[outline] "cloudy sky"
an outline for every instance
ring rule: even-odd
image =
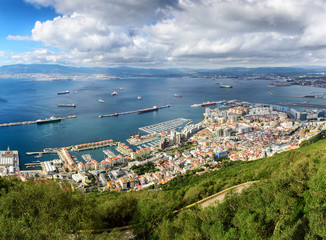
[[[326,0],[122,0],[1,0],[0,7],[0,65],[19,63],[54,63],[75,66],[121,66],[167,68],[174,67],[217,68],[231,66],[284,66],[307,65],[324,65],[326,61]]]

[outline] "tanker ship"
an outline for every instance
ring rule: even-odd
[[[157,111],[158,109],[158,107],[156,106],[151,107],[153,108],[149,108],[138,110],[137,111],[138,114],[152,111]]]

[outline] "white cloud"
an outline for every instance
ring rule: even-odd
[[[27,36],[23,36],[15,35],[17,36],[9,35],[8,35],[6,39],[9,40],[25,41],[33,40],[32,37]]]
[[[50,6],[63,16],[43,22],[36,21],[31,37],[17,36],[8,36],[7,39],[18,40],[27,40],[31,39],[43,42],[46,46],[55,47],[64,52],[58,53],[49,52],[40,53],[41,58],[46,60],[45,56],[49,54],[49,61],[61,61],[63,54],[68,62],[79,64],[96,64],[100,65],[117,64],[155,64],[159,65],[166,64],[201,66],[239,65],[243,64],[247,65],[315,63],[322,62],[325,55],[326,43],[326,6],[323,0],[178,0],[142,0],[138,1],[130,0],[24,0],[27,2],[41,6]],[[36,52],[25,53],[26,59],[37,59]]]
[[[68,55],[64,53],[58,53],[51,51],[47,49],[37,49],[32,52],[26,52],[19,54],[12,54],[11,59],[15,60],[19,63],[49,63],[47,62],[56,63],[65,64],[67,59],[69,63],[69,55]]]
[[[1,57],[5,56],[5,52],[4,51],[0,51],[0,57]]]

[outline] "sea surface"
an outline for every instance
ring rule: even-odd
[[[273,96],[267,92],[272,91],[277,95],[296,96],[311,95],[311,92],[325,93],[326,90],[320,88],[299,86],[281,87],[267,87],[269,81],[263,79],[257,80],[221,79],[191,78],[186,77],[182,78],[130,78],[103,80],[99,79],[94,80],[60,81],[32,81],[28,79],[0,79],[0,123],[16,122],[43,119],[53,116],[77,115],[76,119],[67,119],[60,122],[40,125],[35,124],[9,127],[0,127],[0,149],[5,149],[9,146],[13,150],[19,150],[21,169],[25,169],[23,163],[35,161],[34,156],[26,156],[26,152],[41,151],[45,148],[61,147],[90,142],[112,139],[119,141],[124,141],[140,127],[182,117],[183,118],[191,119],[196,123],[202,121],[205,108],[200,107],[194,108],[190,107],[191,104],[199,104],[203,102],[237,99],[257,103],[276,104],[280,102],[298,102],[311,101],[309,103],[326,104],[326,100]],[[142,114],[137,113],[115,117],[99,118],[99,115],[116,113],[141,109],[155,106],[162,106],[172,103],[172,107]],[[57,103],[76,103],[77,108],[58,108]],[[233,88],[220,88],[216,82],[233,85]],[[57,158],[57,155],[44,155],[41,161]],[[71,94],[57,95],[57,92],[69,90]],[[111,96],[112,91],[117,91],[119,95]],[[175,93],[181,95],[182,98],[173,97]],[[98,99],[102,99],[105,103],[100,103]],[[143,100],[136,100],[139,95]]]

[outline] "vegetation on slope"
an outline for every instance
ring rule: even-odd
[[[312,144],[306,143],[299,149],[279,154],[272,157],[250,162],[233,162],[219,170],[201,175],[197,175],[190,171],[185,175],[179,176],[162,186],[163,190],[154,192],[146,191],[123,193],[93,193],[83,194],[78,192],[63,191],[56,182],[40,184],[36,184],[32,181],[25,183],[12,179],[0,178],[0,239],[65,239],[69,235],[74,235],[81,239],[110,239],[110,234],[90,235],[87,230],[104,229],[130,225],[134,226],[134,233],[141,239],[319,239],[326,238],[326,153],[326,140],[321,140]],[[254,180],[263,180],[244,190],[241,195],[232,194],[220,205],[203,209],[196,208],[182,211],[177,214],[172,212],[189,204],[234,185]],[[117,237],[119,233],[115,231],[111,233]]]

